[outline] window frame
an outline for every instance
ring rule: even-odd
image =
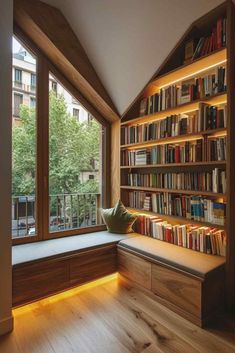
[[[54,232],[49,232],[49,76],[50,73],[55,76],[64,87],[69,91],[71,95],[83,105],[88,111],[102,126],[102,142],[101,146],[102,166],[101,172],[103,181],[101,191],[100,207],[110,207],[110,167],[111,163],[110,158],[110,145],[111,125],[83,96],[53,64],[21,30],[18,26],[14,25],[14,34],[22,43],[36,58],[37,62],[36,97],[37,145],[36,149],[37,165],[41,167],[36,170],[36,220],[37,234],[33,236],[26,236],[17,238],[12,240],[13,245],[21,244],[67,236],[76,235],[99,231],[106,229],[106,225],[98,225],[75,229],[65,230]]]

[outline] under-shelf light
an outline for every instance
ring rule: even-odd
[[[189,74],[177,79],[167,83],[161,86],[157,86],[157,85],[155,86],[159,88],[157,89],[161,89],[167,87],[168,87],[176,83],[190,78],[201,73],[208,71],[218,66],[226,63],[227,61],[227,59],[225,59],[212,65],[206,67],[195,72]]]

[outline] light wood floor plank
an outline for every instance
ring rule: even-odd
[[[15,321],[15,328],[12,334],[0,338],[0,353],[235,353],[235,321],[233,317],[225,318],[220,318],[207,330],[201,329],[159,304],[140,290],[116,280],[112,280],[101,285],[86,287],[67,292],[63,294],[45,299],[14,311]]]

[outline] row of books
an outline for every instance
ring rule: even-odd
[[[141,191],[129,191],[128,194],[129,202],[129,206],[135,208],[139,209],[143,209],[147,211],[152,211],[164,215],[184,217],[191,220],[207,222],[223,226],[225,224],[226,208],[226,204],[222,202],[213,201],[213,200],[205,198],[201,196],[190,196],[177,194],[173,194],[164,192],[154,193],[148,193]]]
[[[192,56],[192,60],[199,58],[212,52],[226,46],[226,18],[219,18],[217,21],[216,25],[212,30],[211,34],[209,36],[205,37],[201,37],[197,43],[195,50]]]
[[[193,141],[187,141],[176,144],[172,144],[158,145],[154,147],[150,148],[135,150],[128,150],[126,149],[121,151],[121,162],[123,166],[135,166],[153,164],[183,163],[195,162],[208,161],[226,161],[226,137],[215,137],[213,138],[208,138],[200,139]]]
[[[226,193],[226,171],[218,168],[214,168],[213,170],[206,172],[196,172],[160,173],[151,173],[147,174],[133,173],[129,173],[127,176],[127,182],[128,186],[146,187],[159,188],[163,188],[179,190],[185,190],[204,191],[218,193]]]
[[[152,217],[144,215],[140,215],[137,220],[134,226],[136,232],[147,236],[179,246],[197,251],[204,253],[216,255],[225,256],[226,254],[226,236],[224,230],[218,230],[214,228],[197,226],[189,224],[190,225],[172,225],[158,217]]]
[[[186,134],[194,133],[226,127],[227,113],[227,106],[219,108],[215,106],[211,106],[205,103],[200,103],[198,111],[191,115],[183,114],[167,116],[166,118],[153,122],[131,126],[125,126],[121,127],[121,143],[122,145],[134,143],[139,143],[147,141],[156,140],[168,137],[173,137]]]
[[[212,96],[225,91],[227,86],[226,79],[226,69],[221,66],[216,69],[214,73],[198,78],[193,78],[182,81],[181,84],[175,84],[168,87],[160,89],[160,91],[151,96],[141,99],[140,106],[140,116],[151,114],[171,108],[173,108],[182,104],[188,103],[198,99],[203,99],[206,97]]]

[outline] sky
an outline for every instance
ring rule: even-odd
[[[21,46],[21,45],[13,36],[13,46],[12,44],[13,49],[13,53],[14,53],[18,52]]]

